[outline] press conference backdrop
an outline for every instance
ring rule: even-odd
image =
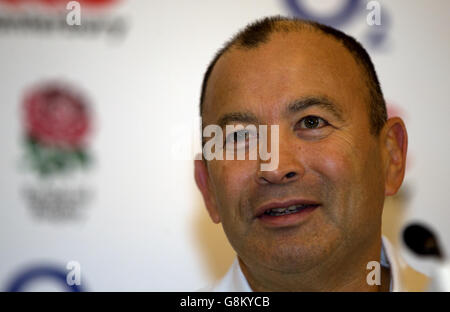
[[[202,76],[209,61],[221,44],[247,23],[263,16],[279,14],[317,20],[337,27],[356,37],[367,48],[375,63],[391,115],[400,115],[406,122],[409,134],[408,165],[404,184],[398,195],[386,201],[383,230],[417,271],[426,271],[420,260],[405,249],[400,238],[402,228],[409,222],[420,221],[431,226],[438,234],[442,245],[448,252],[450,244],[448,225],[448,184],[450,151],[448,145],[449,124],[448,83],[450,79],[450,2],[445,0],[424,1],[362,1],[250,0],[229,1],[207,0],[134,1],[118,0],[84,0],[66,7],[68,1],[48,0],[0,0],[0,173],[0,290],[125,291],[181,291],[198,289],[223,275],[233,260],[234,254],[220,227],[210,222],[193,178],[193,154],[198,146],[198,103]],[[425,288],[427,279],[402,263],[402,269],[412,291]],[[376,9],[378,3],[381,9],[381,26],[367,16]]]

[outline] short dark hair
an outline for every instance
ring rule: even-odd
[[[379,134],[387,119],[386,105],[381,88],[374,66],[368,53],[358,41],[352,37],[332,27],[315,22],[301,19],[278,16],[264,18],[251,23],[232,37],[215,55],[208,67],[204,75],[201,89],[200,104],[200,116],[202,116],[203,110],[203,103],[208,81],[215,65],[223,54],[233,47],[244,49],[253,49],[268,41],[271,34],[277,32],[292,32],[305,30],[319,31],[324,34],[330,36],[342,44],[350,52],[365,74],[365,80],[369,93],[369,103],[368,108],[371,127],[371,133],[375,135]]]

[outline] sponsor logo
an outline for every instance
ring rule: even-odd
[[[112,12],[111,8],[115,7],[122,1],[116,0],[84,0],[74,1],[52,0],[0,0],[0,35],[36,34],[53,35],[60,35],[64,37],[73,38],[77,37],[82,38],[93,37],[97,38],[103,36],[108,38],[123,39],[128,31],[128,21],[123,15],[119,15]]]
[[[390,17],[388,11],[376,1],[354,0],[348,0],[338,1],[339,5],[334,5],[330,11],[329,6],[323,7],[328,2],[323,2],[317,3],[312,1],[300,0],[282,0],[288,10],[292,15],[303,19],[316,21],[340,29],[342,29],[351,23],[359,22],[366,25],[361,32],[354,34],[368,49],[379,50],[389,47],[388,39],[388,35],[390,27]],[[330,6],[334,2],[329,2]],[[318,13],[322,11],[327,13]]]
[[[0,0],[0,3],[15,7],[19,7],[25,5],[36,4],[48,7],[64,7],[69,0]],[[76,0],[80,5],[85,6],[91,8],[103,7],[110,6],[120,1],[118,0]]]

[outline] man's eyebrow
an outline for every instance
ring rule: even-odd
[[[253,124],[257,124],[259,123],[258,119],[254,114],[246,112],[233,112],[231,113],[227,113],[225,114],[218,120],[217,125],[223,128],[227,125],[230,124],[234,123]]]
[[[342,110],[332,101],[328,98],[324,96],[312,96],[308,97],[305,97],[295,100],[289,104],[285,113],[290,114],[295,113],[306,109],[312,106],[318,106],[332,113],[335,117],[341,121],[345,120],[344,119]]]

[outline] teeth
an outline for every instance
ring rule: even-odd
[[[273,216],[277,216],[294,213],[307,206],[305,205],[293,205],[286,208],[274,208],[267,211],[264,213]]]

